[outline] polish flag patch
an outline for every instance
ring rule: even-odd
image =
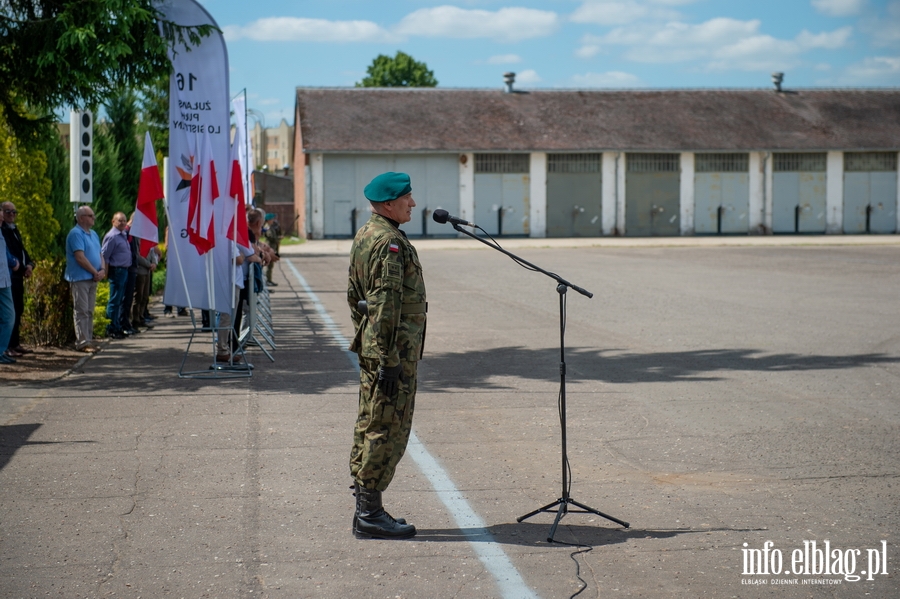
[[[399,247],[397,244],[391,243],[389,246],[389,251],[393,253],[398,253],[399,251]]]

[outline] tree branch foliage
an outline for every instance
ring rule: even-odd
[[[51,180],[46,176],[47,166],[47,155],[40,149],[20,144],[6,125],[3,113],[0,109],[0,199],[13,202],[18,210],[17,225],[20,229],[25,245],[33,259],[38,260],[46,258],[50,255],[53,239],[60,226],[53,217],[53,209],[47,199],[51,190]]]
[[[368,76],[361,81],[356,83],[356,87],[436,87],[438,83],[432,70],[428,70],[426,63],[417,61],[413,57],[399,50],[393,58],[386,55],[378,55],[367,69]]]
[[[211,25],[182,26],[163,19],[151,0],[0,0],[0,105],[12,130],[23,142],[33,141],[41,124],[51,122],[53,110],[63,106],[85,107],[104,103],[125,87],[135,88],[147,85],[169,73],[170,67],[167,51],[170,46],[195,46],[214,29]]]

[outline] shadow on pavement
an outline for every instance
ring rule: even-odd
[[[449,529],[427,529],[419,528],[416,536],[409,540],[415,542],[494,542],[507,545],[536,546],[553,546],[547,540],[550,524],[524,522],[497,524],[485,528]],[[706,534],[712,532],[750,532],[764,529],[719,528],[677,529],[635,529],[610,528],[594,525],[567,525],[562,523],[553,539],[558,543],[598,546],[612,545],[640,539],[665,539],[687,534]]]
[[[788,354],[768,354],[754,349],[720,349],[673,352],[633,353],[615,349],[581,348],[566,349],[567,376],[572,380],[593,380],[611,383],[676,382],[687,380],[694,382],[723,380],[732,371],[780,372],[849,369],[900,362],[900,358],[882,353],[874,353],[840,356]],[[423,363],[433,374],[420,381],[420,389],[430,392],[442,392],[449,381],[454,387],[505,388],[500,384],[488,381],[491,377],[510,376],[528,379],[553,380],[559,378],[559,350],[544,348],[505,347],[458,353],[429,354]]]
[[[0,471],[6,466],[18,449],[25,445],[29,444],[28,440],[33,433],[43,425],[33,423],[31,424],[21,424],[0,426]]]
[[[0,470],[2,470],[9,462],[14,454],[21,448],[27,446],[50,445],[63,445],[76,443],[81,444],[92,444],[98,442],[93,440],[79,441],[29,441],[29,438],[44,425],[36,423],[25,424],[7,425],[0,426]]]

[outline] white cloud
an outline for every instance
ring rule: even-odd
[[[837,17],[851,16],[859,13],[866,3],[866,0],[811,0],[812,6],[821,12],[827,15]]]
[[[471,10],[450,6],[440,6],[417,10],[403,18],[396,28],[396,32],[404,35],[430,37],[465,38],[485,38],[511,42],[548,36],[555,32],[559,25],[559,19],[556,13],[547,11],[518,7],[502,8],[494,12],[483,10]]]
[[[659,20],[672,19],[677,19],[680,15],[676,12],[669,9],[651,7],[645,3],[634,0],[587,0],[570,16],[570,20],[579,23],[587,23],[603,25],[620,25],[634,22],[640,19],[650,18]],[[661,2],[665,4],[673,4],[679,2]]]
[[[492,56],[486,60],[487,64],[497,65],[508,64],[515,64],[521,62],[522,58],[518,55],[514,54],[506,54],[502,55],[498,55]]]
[[[617,28],[584,44],[598,47],[615,45],[625,47],[624,57],[635,62],[652,63],[671,63],[693,61],[705,62],[706,68],[713,70],[737,69],[747,70],[783,69],[795,65],[803,53],[813,49],[838,49],[847,45],[852,32],[852,27],[845,27],[829,32],[814,34],[804,30],[793,39],[780,39],[760,32],[761,21],[757,20],[744,21],[719,17],[696,25],[680,22],[671,22],[663,24],[640,24]]]
[[[852,28],[848,26],[831,32],[825,32],[818,34],[812,34],[804,29],[797,37],[796,42],[804,49],[822,48],[827,49],[837,49],[845,46],[852,33]]]
[[[320,19],[285,17],[271,17],[257,20],[245,26],[227,26],[222,29],[227,41],[233,41],[244,38],[260,41],[338,42],[376,42],[393,41],[395,37],[377,24],[369,21],[332,21]]]
[[[575,55],[580,58],[591,58],[601,52],[601,46],[595,43],[585,43],[575,51]]]
[[[593,73],[577,74],[572,77],[572,81],[576,87],[587,88],[627,88],[644,87],[640,78],[632,74],[618,71],[611,71],[603,73]]]
[[[865,58],[862,62],[847,67],[841,77],[841,82],[851,84],[866,84],[884,86],[896,86],[900,81],[900,56],[878,56]]]
[[[515,81],[518,86],[518,84],[525,85],[534,85],[540,83],[542,79],[534,69],[528,69],[516,73]]]

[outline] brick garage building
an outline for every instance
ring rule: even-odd
[[[543,237],[626,235],[761,234],[772,233],[895,233],[898,229],[898,152],[900,148],[900,90],[677,90],[655,91],[507,91],[451,89],[297,88],[295,109],[294,196],[299,228],[313,238],[351,236],[367,217],[368,207],[361,190],[373,176],[388,169],[409,172],[418,206],[406,230],[410,235],[447,234],[448,228],[429,223],[431,211],[440,207],[480,225],[492,234]]]

